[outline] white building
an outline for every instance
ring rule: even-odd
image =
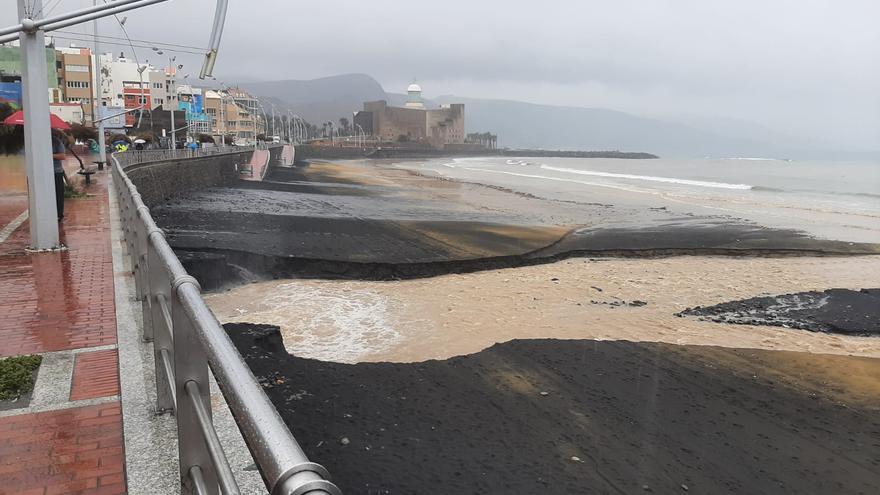
[[[82,124],[84,119],[84,114],[82,105],[78,103],[50,103],[50,112],[70,124],[75,123]]]
[[[101,54],[102,78],[102,97],[105,105],[127,108],[144,105],[151,109],[166,104],[168,93],[166,71],[145,63],[139,64],[133,60],[126,58],[123,54],[115,59],[111,53]]]

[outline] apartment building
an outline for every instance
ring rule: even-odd
[[[70,104],[80,105],[81,124],[92,125],[95,93],[94,88],[93,58],[91,50],[87,48],[75,48],[56,48],[56,70],[58,81],[59,94],[56,102],[68,104],[59,108],[66,107],[74,116],[76,112],[69,109]]]

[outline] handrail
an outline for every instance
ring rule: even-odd
[[[189,149],[157,149],[137,150],[129,148],[127,151],[116,154],[117,160],[124,168],[137,164],[157,162],[190,158],[196,158],[222,154],[253,151],[251,147],[226,146],[216,146],[214,147],[204,147],[193,150]]]
[[[161,411],[174,411],[177,420],[179,465],[184,493],[233,494],[239,491],[211,420],[208,369],[212,371],[270,494],[275,495],[341,495],[341,491],[331,482],[326,468],[309,461],[228,336],[201,296],[199,283],[187,273],[151,216],[135,186],[122,167],[126,165],[214,155],[219,153],[248,151],[234,148],[194,154],[191,150],[157,150],[114,153],[112,173],[118,196],[123,229],[135,277],[137,297],[142,304],[145,340],[153,341],[156,368],[157,408]]]

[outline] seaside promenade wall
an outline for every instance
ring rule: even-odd
[[[323,147],[307,145],[297,145],[295,148],[295,159],[299,161],[311,159],[357,159],[364,158],[368,152],[372,151],[375,148],[343,147]]]
[[[239,167],[249,162],[254,150],[249,148],[241,152],[155,162],[133,165],[126,168],[126,173],[137,188],[145,204],[151,207],[167,198],[183,193],[206,188],[233,184],[239,180]],[[269,166],[275,166],[280,162],[282,146],[269,148],[270,155]]]

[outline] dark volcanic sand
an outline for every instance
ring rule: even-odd
[[[528,340],[498,344],[475,355],[414,364],[366,363],[347,365],[297,358],[286,354],[276,327],[229,323],[225,326],[311,460],[324,464],[345,493],[436,494],[459,493],[499,494],[652,493],[762,494],[767,493],[880,493],[880,404],[875,385],[880,377],[880,361],[866,358],[614,341]]]
[[[807,255],[880,253],[880,246],[814,239],[799,231],[766,228],[725,217],[676,216],[664,209],[629,210],[608,205],[553,201],[511,193],[493,188],[420,177],[383,176],[390,171],[354,166],[324,165],[289,168],[272,167],[266,182],[242,181],[233,187],[212,188],[193,192],[151,207],[153,215],[187,268],[208,290],[252,280],[294,276],[347,278],[380,280],[412,278],[545,263],[573,256],[758,255]]]
[[[823,292],[813,291],[775,296],[759,297],[723,303],[714,306],[689,308],[678,315],[695,316],[717,322],[756,325],[771,325],[815,331],[859,335],[880,335],[880,289],[863,289],[859,291],[844,289],[830,289]]]

